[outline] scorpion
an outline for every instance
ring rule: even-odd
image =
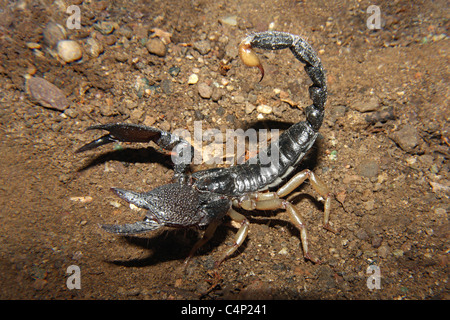
[[[205,229],[202,237],[196,242],[185,261],[186,264],[194,256],[198,249],[211,239],[216,229],[226,215],[240,225],[232,244],[215,264],[219,265],[239,248],[247,237],[250,221],[241,213],[239,208],[246,211],[257,210],[285,210],[299,232],[304,259],[317,263],[321,263],[309,252],[307,231],[300,212],[286,197],[308,179],[312,187],[320,196],[324,202],[323,228],[336,234],[329,222],[332,194],[322,180],[308,168],[299,172],[286,181],[315,142],[324,117],[324,107],[327,97],[326,76],[321,62],[313,48],[300,36],[285,32],[273,31],[248,34],[239,45],[239,57],[246,66],[259,68],[261,72],[261,81],[264,76],[264,69],[253,48],[276,50],[289,48],[295,57],[304,64],[304,68],[313,83],[309,88],[309,94],[313,103],[305,108],[306,120],[294,124],[284,131],[279,138],[252,158],[243,163],[226,167],[219,167],[193,172],[189,171],[195,149],[191,144],[179,136],[157,128],[137,124],[113,123],[90,126],[85,130],[106,130],[107,134],[79,148],[76,152],[84,152],[112,142],[136,142],[147,143],[152,141],[172,154],[174,176],[171,183],[160,186],[148,192],[137,192],[116,188],[111,188],[119,197],[136,206],[148,210],[142,221],[126,224],[105,224],[99,226],[108,232],[121,235],[131,235],[155,230],[164,226],[179,228],[197,227]],[[270,156],[273,149],[278,151],[278,159],[264,162],[261,155]]]

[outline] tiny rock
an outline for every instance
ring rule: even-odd
[[[212,94],[212,100],[216,102],[220,100],[224,94],[223,89],[219,88],[214,88]]]
[[[156,55],[160,57],[164,57],[166,54],[166,47],[162,40],[158,38],[151,38],[153,39],[149,39],[146,45],[146,47],[149,52],[150,53]]]
[[[377,161],[373,160],[364,160],[362,161],[361,161],[358,167],[358,171],[361,176],[372,178],[370,177],[377,177],[379,172],[379,165]]]
[[[369,237],[367,233],[364,229],[360,229],[356,231],[355,236],[360,240],[364,240],[364,241],[369,239]]]
[[[378,247],[378,255],[382,258],[386,258],[388,257],[390,252],[390,248],[386,245],[385,245]]]
[[[63,40],[58,42],[57,47],[57,51],[58,55],[64,62],[69,63],[81,59],[83,53],[82,52],[81,46],[75,41],[71,40]]]
[[[232,16],[223,17],[225,18],[220,18],[219,21],[220,23],[232,26],[236,26],[237,24],[237,16],[235,15],[230,15]]]
[[[47,283],[47,280],[43,279],[37,279],[33,282],[32,286],[34,289],[38,291],[43,290]]]
[[[93,201],[93,198],[90,196],[74,196],[69,198],[71,199],[69,200],[82,203],[88,203]]]
[[[103,45],[99,42],[93,38],[92,39],[91,37],[87,39],[86,44],[86,50],[88,54],[94,58],[97,58],[102,52],[103,54],[104,49]]]
[[[197,83],[199,79],[197,74],[193,73],[195,74],[191,74],[188,79],[188,84],[195,84]]]
[[[47,23],[43,31],[43,39],[45,44],[52,49],[56,47],[59,41],[67,39],[66,38],[66,32],[64,28],[60,25],[56,23],[51,21],[52,22]]]
[[[63,111],[70,105],[64,94],[60,89],[51,83],[44,79],[39,77],[31,77],[27,76],[25,86],[26,90],[32,100],[40,104],[45,107],[58,110]]]
[[[244,103],[245,101],[245,97],[242,95],[237,95],[234,97],[234,101],[237,103]]]
[[[201,41],[194,42],[193,45],[194,49],[195,49],[202,55],[206,55],[210,50],[211,52],[211,45],[210,41],[206,40],[199,40]]]
[[[153,32],[154,33],[150,36],[151,38],[158,37],[163,43],[167,45],[167,44],[171,43],[171,41],[172,33],[170,33],[158,28],[154,28],[149,31]]]
[[[447,180],[447,183],[439,183],[432,181],[429,182],[432,188],[432,191],[433,193],[444,192],[450,193],[450,185]]]
[[[412,153],[415,148],[419,143],[419,137],[417,129],[411,125],[407,124],[406,123],[399,131],[395,132],[392,138],[399,146],[400,148],[406,152],[411,153]]]
[[[94,24],[93,27],[104,35],[108,35],[112,33],[113,32],[115,28],[114,23],[112,23],[108,21],[102,21]]]
[[[213,89],[205,83],[199,83],[198,88],[198,92],[201,97],[207,99],[211,98]]]
[[[254,105],[250,103],[246,103],[245,108],[245,113],[248,114],[252,113],[255,110],[255,106]]]
[[[260,105],[257,107],[257,111],[264,114],[271,114],[273,111],[272,107],[267,105]]]
[[[375,97],[371,97],[368,101],[358,101],[352,105],[352,108],[362,113],[374,111],[376,111],[379,109],[380,105],[379,99]]]

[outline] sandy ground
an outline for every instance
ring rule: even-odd
[[[0,140],[2,153],[0,165],[0,272],[0,299],[411,299],[448,299],[449,202],[450,188],[449,161],[449,14],[447,1],[394,1],[373,3],[369,1],[155,1],[76,1],[82,23],[79,29],[67,29],[66,1],[0,1]],[[321,229],[323,205],[308,182],[300,187],[294,203],[301,211],[308,229],[311,252],[323,262],[317,265],[303,259],[299,235],[284,212],[246,212],[251,223],[248,238],[238,252],[216,269],[212,267],[233,239],[236,228],[226,219],[212,240],[200,250],[186,270],[182,262],[203,230],[164,230],[131,237],[121,237],[103,232],[98,223],[129,223],[143,219],[144,211],[136,211],[110,191],[111,186],[144,192],[169,182],[173,173],[169,159],[153,144],[115,144],[77,155],[74,151],[101,134],[84,130],[90,125],[112,122],[145,124],[169,131],[184,128],[193,133],[194,122],[200,120],[204,129],[283,128],[304,118],[301,109],[310,103],[307,90],[310,80],[289,51],[259,52],[267,74],[261,83],[257,71],[244,67],[237,57],[237,45],[247,33],[272,29],[302,35],[316,49],[328,74],[329,97],[320,136],[306,161],[298,169],[310,168],[323,179],[336,196],[332,203],[331,222],[338,235]],[[45,79],[57,87],[69,103],[59,111],[32,100],[25,87],[26,74]],[[68,39],[76,40],[83,48],[82,60],[63,64],[50,45],[53,35],[43,35],[49,21],[65,27]],[[375,3],[380,10],[380,30],[369,30],[367,23],[376,22],[366,10]],[[81,289],[69,289],[67,283],[73,283],[69,266],[79,266]],[[262,105],[272,107],[268,115],[257,112]]]

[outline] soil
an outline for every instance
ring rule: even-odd
[[[448,299],[450,183],[449,162],[449,14],[447,1],[402,1],[379,2],[381,29],[370,30],[366,23],[372,14],[366,11],[373,1],[205,1],[75,1],[81,13],[81,28],[68,30],[65,1],[1,1],[0,20],[0,137],[2,154],[0,166],[0,266],[1,274],[0,299],[420,299]],[[285,212],[245,212],[251,224],[248,238],[233,256],[214,269],[214,262],[232,242],[237,228],[226,218],[211,241],[201,249],[185,269],[182,262],[203,231],[194,229],[168,229],[127,237],[105,233],[98,224],[129,223],[141,220],[146,212],[136,210],[110,192],[111,186],[144,192],[171,181],[173,173],[169,157],[153,144],[120,143],[77,154],[76,149],[101,136],[102,132],[84,130],[90,125],[114,122],[142,123],[169,131],[184,128],[193,133],[194,121],[202,121],[203,129],[281,128],[305,118],[301,109],[309,104],[307,73],[288,50],[274,52],[258,50],[267,75],[259,82],[258,70],[244,67],[237,57],[237,45],[246,34],[270,29],[301,35],[316,49],[327,72],[329,97],[319,139],[299,169],[311,168],[334,192],[330,221],[337,234],[322,229],[323,203],[307,181],[292,202],[302,211],[308,232],[311,253],[321,260],[320,265],[304,260],[299,235]],[[66,28],[67,37],[83,45],[83,59],[63,64],[46,44],[42,31],[50,20]],[[25,89],[26,74],[41,77],[60,88],[70,105],[62,111],[34,102]],[[75,284],[69,266],[79,266],[81,289],[69,289],[67,283]],[[90,52],[87,43],[94,39],[103,46],[103,53]],[[158,55],[150,53],[149,37],[160,39]],[[258,105],[270,106],[273,111],[259,115]],[[187,83],[193,73],[199,78],[198,83]],[[168,39],[160,30],[173,34]],[[194,171],[208,167],[199,164]]]

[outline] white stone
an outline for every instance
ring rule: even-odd
[[[199,79],[197,74],[193,73],[195,74],[191,74],[188,79],[188,84],[195,84],[197,83]]]
[[[67,63],[69,63],[78,60],[82,57],[82,51],[81,47],[76,41],[70,40],[62,40],[58,42],[57,47],[57,51],[58,55],[61,59]]]
[[[257,107],[257,111],[264,114],[271,114],[273,110],[271,106],[265,105],[260,105]]]

